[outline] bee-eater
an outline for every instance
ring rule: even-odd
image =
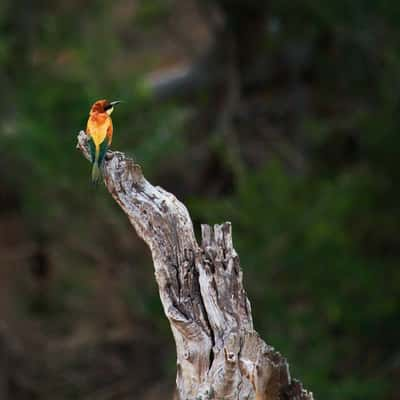
[[[91,108],[87,124],[86,133],[89,137],[89,143],[92,162],[92,182],[97,184],[100,180],[102,175],[101,169],[107,150],[111,144],[113,133],[113,126],[111,116],[112,113],[116,104],[120,103],[120,101],[115,101],[109,102],[104,99],[103,100],[99,100],[94,103]]]

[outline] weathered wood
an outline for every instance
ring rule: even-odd
[[[244,290],[239,258],[233,246],[230,222],[213,226],[202,225],[202,244],[197,244],[191,219],[185,206],[172,194],[157,186],[153,186],[144,178],[140,166],[120,152],[108,152],[103,170],[105,185],[127,216],[139,235],[148,245],[151,250],[159,292],[164,311],[169,321],[176,344],[177,354],[177,393],[180,400],[216,399],[297,400],[313,400],[312,394],[303,389],[300,383],[290,377],[287,361],[280,354],[262,340],[253,328],[250,303]],[[84,132],[80,132],[77,146],[88,160],[87,138]]]

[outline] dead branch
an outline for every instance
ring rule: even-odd
[[[253,328],[250,303],[244,290],[239,258],[233,246],[230,222],[213,226],[202,225],[202,244],[198,244],[195,237],[192,222],[187,209],[175,196],[161,188],[150,183],[144,178],[140,166],[120,152],[108,152],[104,167],[104,181],[108,190],[127,216],[137,233],[147,244],[151,250],[160,297],[175,340],[177,353],[177,397],[182,400],[214,399],[299,400],[313,400],[313,394],[303,389],[301,383],[290,378],[287,360],[262,340]],[[83,131],[79,133],[77,146],[88,160],[87,137]]]

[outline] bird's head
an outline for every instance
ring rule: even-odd
[[[114,110],[114,106],[120,103],[122,101],[114,101],[110,102],[104,99],[95,102],[92,106],[90,112],[90,114],[97,113],[106,113],[110,115],[113,111]]]

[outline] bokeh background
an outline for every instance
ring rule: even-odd
[[[292,373],[321,400],[398,399],[400,395],[400,264],[400,167],[400,6],[398,1],[335,0],[112,0],[1,0],[0,9],[0,400],[82,400],[171,399],[176,375],[174,343],[159,301],[150,255],[104,187],[90,186],[90,166],[75,149],[77,132],[84,128],[90,104],[100,97],[126,101],[114,112],[114,148],[129,153],[142,165],[146,178],[174,193],[188,205],[198,233],[200,222],[215,223],[232,220],[235,246],[240,254],[246,287],[253,306],[255,325],[264,339],[289,358]]]

